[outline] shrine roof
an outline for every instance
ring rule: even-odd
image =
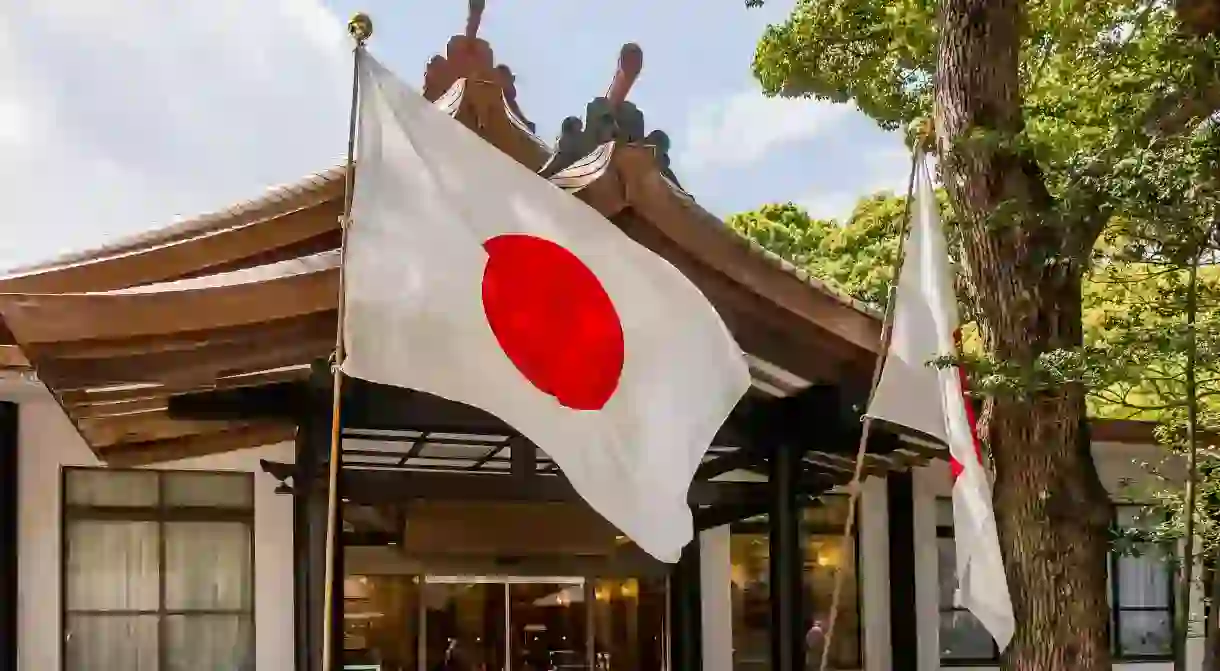
[[[249,388],[307,379],[312,364],[332,353],[337,322],[338,256],[345,170],[338,166],[216,212],[0,276],[0,369],[32,369],[53,393],[88,444],[104,462],[139,463],[201,455],[292,439],[296,425],[285,421],[211,421],[182,419],[169,413],[170,398],[203,391]],[[709,298],[749,356],[756,394],[782,398],[819,382],[867,390],[880,339],[880,315],[733,231],[684,190],[669,164],[669,138],[661,130],[647,130],[643,114],[627,97],[642,68],[643,52],[635,45],[624,46],[607,92],[588,103],[584,118],[569,117],[553,147],[538,138],[517,102],[513,74],[477,36],[478,16],[428,64],[423,89],[426,97],[502,151],[601,212],[614,225],[676,266]],[[879,469],[904,468],[940,454],[921,447],[904,456],[874,458]]]

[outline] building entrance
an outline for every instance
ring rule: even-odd
[[[616,671],[621,669],[661,671],[664,659],[665,581],[544,576],[395,576],[349,575],[345,588],[345,645],[348,670],[377,671]]]

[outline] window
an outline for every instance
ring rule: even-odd
[[[841,541],[847,515],[847,498],[843,496],[825,496],[819,506],[804,510],[805,554],[804,578],[805,594],[805,630],[811,664],[814,669],[821,654],[819,634],[828,624],[836,571],[846,570],[830,657],[831,669],[861,669],[861,628],[856,543],[852,543],[845,555],[841,551]],[[734,524],[730,544],[733,611],[734,667],[735,671],[764,671],[769,668],[770,592],[769,557],[769,538],[766,515]]]
[[[953,532],[952,502],[948,499],[937,499],[937,534],[939,590],[939,643],[942,663],[946,665],[998,664],[998,649],[992,637],[978,620],[967,610],[956,606],[955,593],[957,588],[956,573],[956,550]]]
[[[1113,654],[1117,659],[1131,661],[1170,659],[1172,655],[1173,589],[1174,568],[1169,551],[1159,544],[1139,541],[1137,537],[1130,547],[1110,552],[1109,572]],[[937,514],[938,565],[940,593],[940,642],[942,663],[949,665],[970,665],[998,662],[998,651],[989,634],[971,613],[955,606],[956,570],[951,500],[939,499]],[[1117,505],[1115,515],[1117,527],[1125,530],[1148,528],[1149,524],[1139,505]]]
[[[1137,534],[1128,548],[1111,553],[1110,568],[1113,643],[1115,656],[1121,659],[1148,660],[1170,659],[1172,655],[1173,611],[1174,607],[1172,550],[1160,544],[1140,540]],[[1119,530],[1137,532],[1155,525],[1138,505],[1118,505],[1116,509],[1115,521]]]
[[[253,478],[248,474],[87,469],[66,469],[63,484],[63,581],[64,671],[209,671],[216,669],[247,671],[254,669],[253,570]]]

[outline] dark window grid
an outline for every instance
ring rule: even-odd
[[[852,542],[853,554],[853,566],[857,598],[856,607],[857,622],[862,625],[857,627],[856,643],[857,659],[848,661],[856,668],[864,668],[863,621],[861,615],[861,603],[860,598],[862,588],[859,525],[853,525]],[[801,530],[804,538],[813,535],[842,537],[844,530],[842,525],[838,526],[808,522],[802,519]],[[768,521],[747,520],[731,523],[730,528],[732,534],[760,534],[767,537],[769,533]],[[830,496],[846,496],[844,495],[826,495]]]
[[[157,642],[158,668],[168,668],[166,623],[170,616],[207,616],[212,615],[248,617],[252,641],[256,641],[254,610],[254,512],[252,508],[212,506],[168,506],[166,494],[167,475],[179,473],[194,473],[245,478],[250,491],[249,499],[253,507],[253,478],[250,474],[200,471],[139,471],[154,474],[158,491],[157,506],[87,506],[68,503],[70,472],[95,469],[69,467],[62,469],[60,480],[61,518],[60,531],[61,549],[60,553],[61,669],[66,667],[68,658],[66,629],[70,615],[130,617],[139,616],[157,616]],[[68,539],[67,535],[68,521],[101,521],[156,522],[158,527],[158,610],[105,610],[71,609],[67,602]],[[221,522],[236,522],[244,525],[249,539],[250,587],[249,602],[239,609],[211,610],[190,610],[170,609],[166,607],[166,563],[165,524],[192,521]],[[109,471],[136,470],[140,469],[105,469]]]
[[[1123,648],[1121,633],[1122,618],[1125,613],[1166,613],[1172,626],[1176,600],[1174,558],[1176,554],[1171,547],[1167,553],[1164,569],[1170,578],[1166,581],[1166,606],[1123,606],[1120,582],[1117,578],[1119,571],[1119,563],[1125,555],[1111,550],[1108,559],[1111,615],[1110,613],[1110,633],[1112,652],[1116,661],[1140,662],[1145,661],[1172,661],[1172,651],[1159,654],[1142,654],[1126,652]],[[1143,508],[1143,506],[1128,504],[1115,504],[1115,511],[1125,508]],[[1115,519],[1117,525],[1117,513]]]
[[[967,667],[995,665],[999,663],[999,650],[993,639],[991,645],[991,655],[983,657],[941,657],[941,667]],[[948,605],[941,603],[939,607],[938,617],[948,614],[963,612],[970,612],[965,608],[956,606],[952,602]],[[938,541],[942,539],[954,539],[954,528],[947,526],[937,526],[936,531]],[[939,600],[939,585],[938,587],[938,602]],[[941,626],[938,620],[937,627]]]
[[[1124,652],[1119,634],[1122,614],[1129,612],[1165,612],[1172,618],[1175,607],[1175,599],[1172,563],[1166,562],[1165,570],[1169,573],[1167,606],[1157,607],[1121,606],[1121,589],[1117,580],[1119,553],[1110,551],[1108,559],[1111,613],[1110,621],[1112,648],[1115,661],[1141,662],[1146,661],[1164,661],[1172,659],[1172,654],[1141,655]],[[999,659],[998,647],[993,644],[994,656],[987,658],[946,658],[941,661],[942,666],[973,666],[998,663]],[[954,538],[954,527],[937,526],[937,538]],[[968,610],[960,607],[941,604],[939,610],[941,614],[958,612]],[[1124,504],[1115,504],[1115,509],[1122,508]]]

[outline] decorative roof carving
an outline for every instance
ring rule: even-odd
[[[445,54],[434,56],[426,66],[423,89],[424,96],[431,101],[435,101],[445,95],[460,79],[491,83],[502,89],[505,104],[532,133],[536,126],[524,116],[516,100],[515,75],[507,65],[495,63],[494,52],[488,42],[479,38],[478,33],[485,7],[485,0],[470,0],[465,33],[451,37],[447,44]]]
[[[648,133],[644,113],[626,98],[643,68],[643,51],[637,44],[627,43],[621,49],[615,74],[605,94],[587,103],[584,120],[575,116],[568,117],[562,122],[560,133],[556,141],[554,154],[540,172],[543,176],[550,177],[569,167],[597,150],[599,146],[609,142],[641,144],[653,147],[659,171],[676,186],[679,182],[671,169],[669,156],[670,140],[666,133],[656,128]]]

